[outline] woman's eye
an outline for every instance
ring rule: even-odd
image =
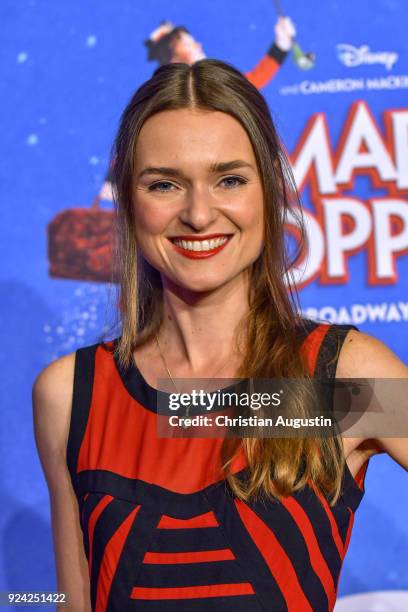
[[[237,181],[239,185],[240,184],[245,184],[247,181],[244,179],[240,177],[236,176],[229,176],[231,177],[226,177],[220,182],[229,181],[233,181],[233,182]],[[236,185],[236,183],[234,184],[229,183],[229,187],[228,188],[237,186]]]
[[[175,186],[170,183],[171,182],[163,181],[159,181],[161,182],[157,182],[149,186],[148,189],[150,191],[160,191],[164,192],[171,191],[170,189],[157,189],[158,186],[166,185],[169,186]]]
[[[173,190],[169,188],[176,186],[167,181],[160,181],[148,186],[148,190],[150,191],[169,192]],[[237,176],[230,176],[222,179],[221,183],[227,182],[226,184],[228,189],[236,187],[238,183],[238,185],[245,184],[247,180]]]

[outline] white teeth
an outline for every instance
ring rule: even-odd
[[[207,251],[212,250],[216,248],[227,241],[229,239],[226,237],[219,237],[219,238],[208,240],[197,240],[191,241],[179,240],[175,240],[174,244],[186,250],[195,251]]]

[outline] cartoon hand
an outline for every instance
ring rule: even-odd
[[[296,29],[290,17],[280,17],[275,25],[275,44],[283,51],[288,51],[293,47],[294,38],[296,35]]]

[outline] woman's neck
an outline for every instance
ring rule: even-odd
[[[159,332],[160,345],[167,361],[180,371],[189,371],[192,376],[208,371],[216,375],[217,367],[230,359],[231,365],[242,357],[235,349],[235,337],[237,326],[248,311],[248,290],[245,281],[241,278],[237,278],[227,285],[214,291],[203,293],[187,292],[164,282],[163,297],[163,322]]]

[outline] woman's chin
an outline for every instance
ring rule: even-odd
[[[176,286],[181,292],[202,293],[206,293],[216,291],[226,284],[229,279],[225,278],[200,278],[194,279],[190,277],[188,279],[174,278],[169,280],[169,286],[172,286],[175,290]]]

